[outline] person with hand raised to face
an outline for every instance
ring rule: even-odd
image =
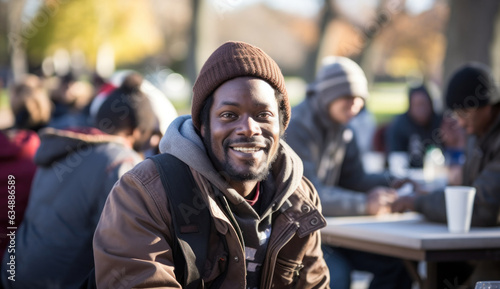
[[[500,158],[500,92],[490,69],[486,65],[475,62],[471,62],[463,65],[455,71],[448,82],[445,97],[447,108],[450,109],[459,126],[463,128],[467,135],[465,154],[466,159],[462,169],[461,185],[475,187],[476,191],[473,207],[471,222],[471,226],[500,226]],[[432,192],[423,192],[398,198],[392,205],[392,210],[396,212],[415,211],[421,213],[429,220],[443,223],[447,222],[444,190],[440,189]],[[457,281],[460,285],[472,274],[468,281],[473,285],[475,281],[494,279],[500,276],[500,262],[476,261],[478,262],[450,262],[438,264],[439,273],[438,280],[451,280],[458,277]]]
[[[286,140],[304,162],[304,175],[313,183],[319,194],[325,216],[343,216],[376,215],[390,212],[390,206],[397,196],[396,190],[390,187],[396,180],[387,174],[367,174],[363,169],[355,133],[349,126],[349,121],[358,114],[363,107],[368,96],[367,80],[363,71],[356,63],[346,57],[329,57],[324,59],[315,81],[309,87],[306,99],[294,109]],[[401,260],[388,257],[324,245],[325,258],[331,273],[331,288],[350,289],[352,270],[369,271],[374,277],[369,288],[386,288],[402,289],[411,287],[411,280]]]

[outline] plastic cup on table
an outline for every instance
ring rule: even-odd
[[[469,232],[473,208],[474,199],[476,190],[474,187],[462,186],[447,186],[445,189],[445,196],[447,220],[448,229],[450,233],[465,233]]]

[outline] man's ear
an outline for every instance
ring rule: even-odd
[[[200,125],[200,133],[203,138],[205,137],[205,127],[202,123],[202,125]]]
[[[132,132],[132,135],[131,135],[134,140],[139,140],[141,139],[143,135],[142,131],[138,128],[134,128]]]

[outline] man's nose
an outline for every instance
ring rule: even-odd
[[[261,129],[259,123],[256,121],[251,117],[243,117],[239,125],[237,133],[249,137],[261,134]]]
[[[464,117],[458,117],[457,120],[458,127],[459,125],[461,128],[465,128],[467,125],[467,119]]]
[[[351,106],[351,112],[356,115],[360,112],[364,105],[364,100],[358,97],[354,97],[356,98],[353,98],[350,104]]]

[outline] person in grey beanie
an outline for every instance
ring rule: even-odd
[[[361,68],[352,60],[342,57],[329,57],[324,59],[315,81],[309,86],[306,99],[294,108],[286,137],[287,142],[301,158],[304,166],[304,175],[313,183],[319,194],[324,216],[342,216],[375,215],[390,212],[390,205],[397,195],[396,191],[389,187],[394,180],[391,176],[384,174],[368,174],[364,171],[356,143],[354,131],[347,124],[362,108],[368,96],[367,80]],[[387,288],[402,289],[411,287],[411,281],[401,260],[373,254],[327,246],[322,246],[326,261],[331,273],[330,286],[335,289],[349,289],[351,270],[370,271],[374,276],[370,288]]]
[[[475,186],[476,192],[471,222],[471,226],[500,226],[500,159],[500,94],[490,69],[482,64],[472,62],[460,67],[452,76],[448,84],[445,99],[447,108],[451,110],[459,125],[464,128],[467,134],[467,141],[465,150],[466,160],[462,168],[462,186]],[[439,190],[434,192],[410,195],[399,198],[392,206],[393,211],[400,212],[411,210],[422,213],[427,219],[437,222],[447,223],[444,190]],[[469,281],[472,286],[476,280],[497,279],[500,274],[500,262],[481,262],[475,264],[449,263],[438,264],[438,280],[451,280],[459,276],[458,282],[464,281],[471,273],[472,269],[476,268]]]

